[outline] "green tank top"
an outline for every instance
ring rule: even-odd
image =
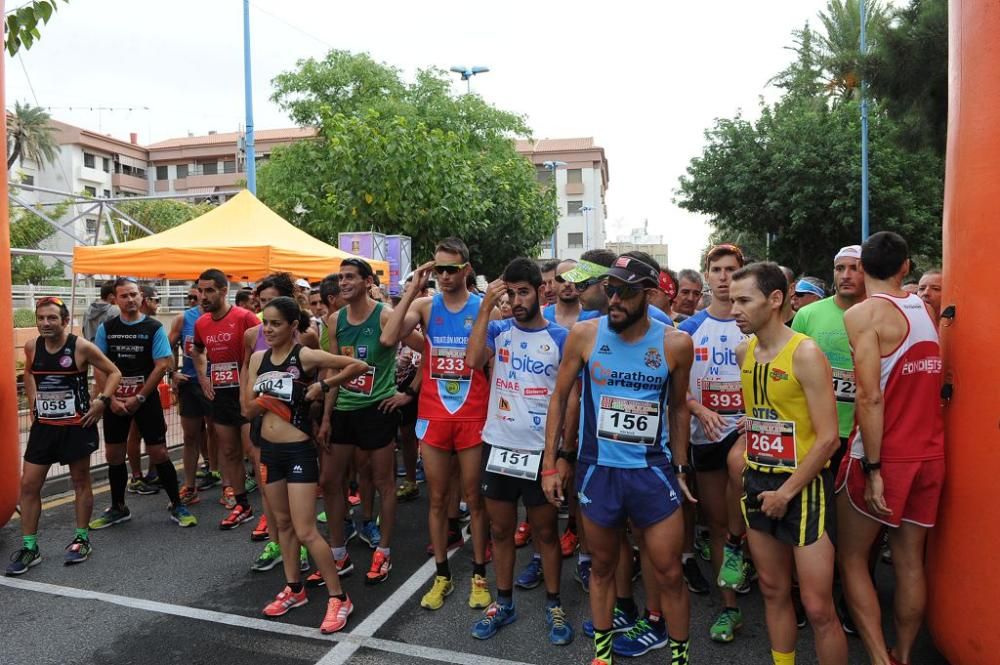
[[[348,321],[348,308],[344,307],[340,312],[337,319],[336,338],[342,355],[364,360],[369,366],[368,372],[341,386],[337,398],[336,409],[344,411],[356,410],[373,405],[395,394],[396,352],[395,347],[385,347],[380,342],[381,328],[380,317],[384,303],[377,303],[370,317],[360,325],[351,325]]]

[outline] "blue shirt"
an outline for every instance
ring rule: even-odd
[[[154,360],[166,357],[171,357],[172,353],[168,337],[163,327],[161,325],[154,334],[152,349],[152,356]],[[104,355],[108,353],[107,337],[104,322],[98,328],[94,342]],[[145,320],[146,316],[141,314],[140,318],[132,322],[121,319],[122,323],[127,326],[137,325]]]
[[[650,304],[648,307],[648,315],[651,319],[659,321],[669,326],[674,326],[673,322],[668,315],[659,308]],[[582,310],[577,321],[578,322],[594,319],[603,316],[598,310]],[[543,309],[543,317],[547,320],[554,323],[558,323],[556,319],[556,305],[552,304]]]
[[[204,313],[200,306],[194,306],[184,311],[184,316],[181,334],[182,368],[181,369],[182,373],[192,379],[196,379],[197,375],[191,355],[191,347],[193,346],[194,334],[194,326],[199,317]]]

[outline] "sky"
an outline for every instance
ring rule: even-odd
[[[770,0],[760,3],[732,0],[637,2],[454,2],[251,0],[253,117],[256,129],[291,127],[290,119],[270,100],[271,79],[305,57],[321,58],[331,48],[368,52],[377,60],[399,67],[409,79],[418,68],[484,64],[492,71],[473,78],[473,90],[498,107],[525,115],[536,138],[592,136],[606,151],[610,174],[607,195],[609,241],[645,224],[668,243],[670,268],[696,267],[710,230],[704,220],[672,203],[680,175],[704,144],[704,132],[717,117],[757,116],[760,99],[773,100],[778,95],[766,82],[790,62],[791,33],[823,9],[827,0]],[[50,107],[54,118],[124,139],[134,130],[143,144],[193,133],[236,131],[244,122],[242,4],[241,0],[69,0],[41,30],[43,38],[21,56],[6,60],[6,99],[9,108],[16,99]],[[67,108],[100,106],[121,109],[100,112]],[[456,77],[455,93],[464,92],[465,84]],[[8,0],[9,9],[23,2]]]

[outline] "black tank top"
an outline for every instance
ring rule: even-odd
[[[312,432],[309,414],[311,404],[304,398],[308,386],[315,380],[317,373],[315,369],[308,373],[304,371],[299,357],[302,346],[296,343],[283,362],[279,364],[272,363],[272,350],[268,348],[261,361],[254,386],[254,392],[259,395],[266,395],[281,400],[290,406],[292,414],[291,424],[311,438]]]
[[[120,399],[137,395],[156,366],[153,356],[154,336],[162,324],[149,316],[136,324],[128,325],[117,316],[104,322],[107,346],[107,357],[118,367],[122,374],[122,379],[116,394]]]
[[[37,393],[35,407],[39,422],[55,425],[77,425],[90,408],[90,398],[86,372],[79,369],[75,361],[77,335],[69,334],[63,347],[53,355],[48,352],[43,337],[36,338],[34,358],[30,370],[35,382]]]

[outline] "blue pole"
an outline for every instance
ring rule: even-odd
[[[251,72],[249,0],[243,0],[244,55],[245,96],[246,120],[245,152],[246,158],[247,188],[252,194],[256,195],[256,171],[253,114]]]
[[[862,243],[869,238],[869,197],[868,174],[868,101],[866,93],[866,82],[862,77],[861,84],[861,208]],[[860,42],[861,64],[864,65],[866,53],[866,0],[859,0],[861,21],[860,30]]]

